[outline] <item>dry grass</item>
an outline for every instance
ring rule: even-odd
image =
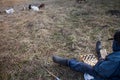
[[[1,0],[0,3],[1,8],[2,6],[7,7],[13,6],[17,4],[20,4],[24,2],[25,3],[28,1],[26,0]]]
[[[5,14],[0,14],[0,80],[53,80],[53,78],[41,67],[43,66],[55,74],[63,80],[83,80],[82,74],[72,71],[68,68],[54,64],[51,59],[52,55],[58,55],[63,56],[68,58],[72,58],[74,57],[78,59],[79,61],[79,56],[80,54],[84,54],[95,53],[95,43],[98,39],[98,37],[102,37],[104,47],[107,48],[108,52],[112,51],[111,50],[110,45],[111,42],[106,42],[106,39],[112,36],[115,31],[115,30],[119,29],[120,23],[120,18],[119,18],[115,16],[110,16],[109,14],[105,14],[106,11],[110,9],[120,9],[119,2],[119,0],[107,1],[109,0],[89,0],[85,3],[77,4],[75,1],[71,0],[43,0],[27,1],[22,4],[21,5],[22,0],[16,0],[18,1],[14,0],[14,2],[9,4],[6,0],[4,9],[7,5],[8,8],[11,4],[18,10],[13,14],[9,15]],[[20,6],[28,5],[30,3],[35,3],[33,4],[45,3],[46,7],[39,12],[35,12],[26,10],[27,11],[21,11],[21,7]]]

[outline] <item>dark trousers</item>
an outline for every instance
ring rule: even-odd
[[[78,72],[87,73],[93,76],[97,76],[96,75],[94,68],[90,65],[87,64],[83,62],[78,61],[74,59],[72,59],[68,61],[69,63],[69,67],[73,70]]]
[[[87,73],[95,77],[97,77],[97,75],[93,67],[93,66],[90,65],[83,62],[78,61],[75,59],[71,59],[68,61],[69,67],[73,70],[74,70],[78,72]],[[102,60],[101,55],[100,53],[101,52],[97,53],[98,58],[98,62],[101,62],[102,61],[101,58]]]

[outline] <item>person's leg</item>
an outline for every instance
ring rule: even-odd
[[[96,51],[98,59],[98,61],[102,59],[100,51],[102,48],[101,41],[97,41],[96,44]]]
[[[93,67],[85,63],[77,61],[76,59],[68,59],[61,57],[57,56],[53,56],[52,58],[54,62],[59,64],[65,66],[69,67],[73,70],[84,73],[87,73],[93,76],[95,76],[96,75],[94,70]]]
[[[87,73],[93,76],[97,75],[96,74],[92,66],[82,62],[80,62],[74,59],[70,59],[72,60],[68,60],[68,66],[73,70],[77,71],[78,72]]]

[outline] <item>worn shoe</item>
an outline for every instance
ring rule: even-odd
[[[102,48],[101,41],[97,41],[96,44],[96,52],[99,60],[101,57],[101,55],[100,51]]]
[[[96,52],[99,53],[100,53],[100,51],[102,48],[101,41],[97,41],[96,44]]]
[[[57,56],[54,56],[52,57],[53,61],[54,62],[64,66],[68,66],[68,59]]]

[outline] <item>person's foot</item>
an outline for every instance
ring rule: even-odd
[[[53,56],[52,58],[53,62],[57,63],[64,66],[68,66],[68,59],[57,56]]]
[[[101,41],[97,41],[96,44],[96,52],[99,53],[100,53],[100,51],[102,48]]]
[[[102,48],[101,41],[97,41],[96,44],[96,52],[98,56],[98,59],[101,58],[101,54],[100,51]]]

